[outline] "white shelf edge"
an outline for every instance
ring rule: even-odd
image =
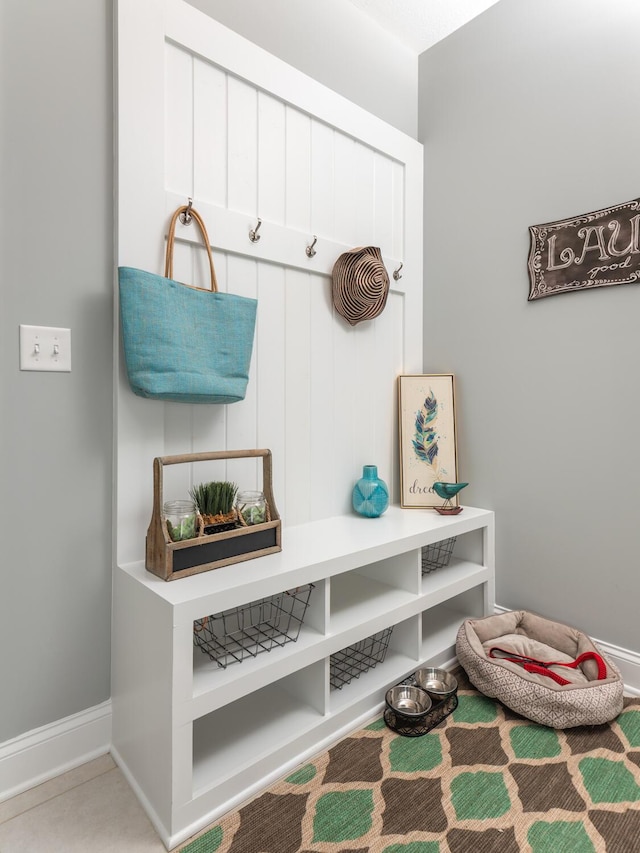
[[[450,537],[493,526],[494,516],[493,511],[467,507],[457,516],[441,516],[429,510],[402,509],[392,505],[381,518],[367,519],[353,515],[338,516],[294,527],[285,527],[282,532],[282,551],[269,555],[171,581],[162,580],[145,569],[143,562],[124,564],[117,569],[133,576],[152,594],[163,600],[174,609],[176,621],[187,621],[200,618],[204,611],[215,612],[288,589],[372,564]]]

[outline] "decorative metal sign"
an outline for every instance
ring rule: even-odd
[[[529,227],[531,244],[528,262],[530,284],[529,301],[561,293],[636,282],[640,281],[640,198],[628,202],[573,218]]]

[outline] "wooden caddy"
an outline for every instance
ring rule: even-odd
[[[148,571],[168,581],[202,572],[276,552],[281,550],[281,522],[272,493],[272,460],[271,451],[267,449],[209,452],[156,457],[153,464],[154,478],[154,501],[152,517],[147,531],[145,567]],[[271,520],[264,523],[176,542],[171,541],[163,514],[163,467],[169,465],[246,457],[263,457],[263,492],[268,504]]]

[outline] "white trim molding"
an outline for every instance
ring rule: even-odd
[[[602,641],[592,637],[593,641],[620,671],[624,685],[626,694],[636,696],[640,696],[640,653],[619,647]],[[495,605],[495,614],[501,614],[507,612],[511,609]]]
[[[594,638],[594,642],[602,651],[620,670],[627,695],[640,696],[640,654],[626,649],[603,642]]]
[[[111,699],[99,705],[25,733],[0,745],[0,802],[7,800],[48,780],[109,752],[111,743]]]

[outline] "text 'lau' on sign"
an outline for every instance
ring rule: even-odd
[[[625,203],[568,219],[529,227],[531,242],[528,263],[530,287],[529,301],[561,293],[636,282],[640,281],[640,198]]]

